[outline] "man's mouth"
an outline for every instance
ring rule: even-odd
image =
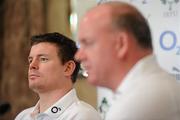
[[[38,74],[30,74],[29,77],[29,79],[33,79],[32,80],[41,76],[37,75]]]

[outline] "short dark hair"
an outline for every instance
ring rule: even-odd
[[[138,10],[134,9],[134,11],[130,12],[121,13],[118,15],[114,15],[113,18],[113,24],[119,29],[123,30],[123,29],[128,31],[129,32],[133,34],[137,41],[139,45],[143,48],[148,48],[152,49],[152,41],[150,28],[147,21],[143,16]]]
[[[61,59],[62,64],[64,64],[69,61],[72,60],[76,63],[75,69],[71,77],[72,82],[75,83],[77,78],[78,73],[80,68],[80,63],[75,60],[74,57],[75,54],[77,50],[77,47],[75,42],[69,38],[59,33],[55,32],[53,33],[49,33],[38,35],[33,36],[32,35],[30,44],[32,48],[32,46],[42,42],[46,42],[51,43],[56,45],[58,49],[58,54],[60,61]]]

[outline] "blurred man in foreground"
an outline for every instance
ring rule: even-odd
[[[82,63],[88,74],[88,82],[94,85],[99,86],[110,88],[114,92],[115,96],[112,102],[112,105],[109,110],[106,117],[107,120],[180,120],[180,87],[176,80],[170,75],[161,69],[158,64],[154,55],[153,56],[151,33],[148,24],[146,20],[138,10],[132,6],[126,3],[120,2],[108,2],[99,5],[87,12],[83,18],[80,23],[78,36],[80,45],[80,48],[76,54],[76,59]]]

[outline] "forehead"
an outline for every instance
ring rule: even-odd
[[[87,17],[83,19],[85,20],[81,22],[79,27],[78,36],[78,40],[81,45],[85,42],[90,41],[100,41],[100,40],[104,41],[104,39],[100,39],[100,38],[104,38],[104,37],[109,35],[113,33],[115,29],[112,27],[110,19],[108,17],[107,19],[102,17],[103,16],[96,16],[93,18],[90,17],[92,16],[87,16]]]
[[[94,16],[88,15],[89,16],[85,16],[80,23],[79,28],[79,29],[78,33],[83,35],[84,34],[91,32],[95,32],[99,31],[97,32],[102,32],[108,29],[105,29],[111,26],[110,25],[110,21],[109,19],[103,20],[101,19],[103,19],[102,16],[98,15]]]
[[[98,9],[96,10],[97,9],[90,11],[86,14],[85,15],[80,22],[80,26],[89,25],[89,26],[93,25],[95,26],[97,25],[101,25],[106,24],[111,22],[111,16],[110,11],[109,11],[105,9]]]
[[[35,44],[31,47],[30,51],[30,55],[45,54],[49,54],[54,55],[52,54],[57,54],[58,49],[56,44],[52,43],[44,42],[40,42],[42,43]]]

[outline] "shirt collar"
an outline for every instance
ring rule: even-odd
[[[50,107],[43,113],[41,114],[45,114],[51,117],[52,118],[56,118],[60,116],[73,102],[78,100],[75,89],[73,89],[70,91],[60,99],[54,104]],[[38,113],[39,115],[40,110],[40,106],[39,101],[34,108],[33,112],[31,113],[31,117],[34,118]]]
[[[145,73],[147,69],[147,66],[145,65],[151,65],[152,61],[156,60],[155,59],[155,56],[153,55],[149,55],[145,57],[138,61],[128,73],[124,79],[123,80],[123,81],[118,87],[115,93],[115,97],[118,94],[122,94],[129,91],[132,88],[138,84],[138,80],[142,80],[137,78],[142,76],[141,75]]]

